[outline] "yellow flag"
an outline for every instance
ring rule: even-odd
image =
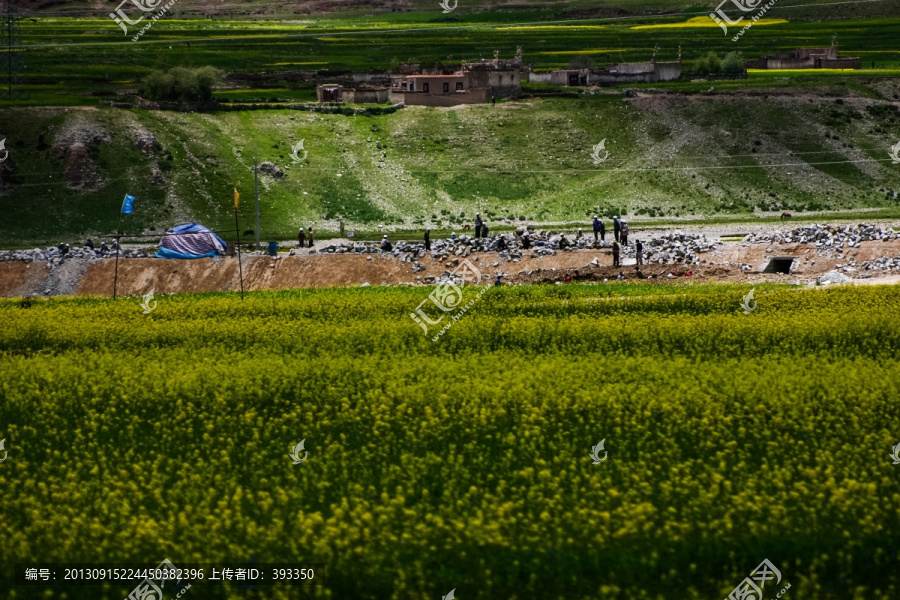
[[[240,196],[238,192],[235,187],[234,192],[234,207],[236,211],[239,208]]]

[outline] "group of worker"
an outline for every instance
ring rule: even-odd
[[[630,229],[628,223],[614,215],[612,219],[614,234],[614,239],[612,247],[613,267],[621,267],[621,245],[627,245]],[[475,238],[487,238],[489,230],[480,213],[476,213],[474,221]],[[605,224],[598,216],[594,216],[593,223],[594,241],[605,241]],[[314,247],[314,236],[312,227],[308,227],[308,234],[301,227],[298,235],[299,247],[303,248],[308,237],[309,248]],[[635,240],[636,260],[636,266],[643,265],[643,243],[639,240]],[[393,247],[386,234],[384,234],[380,243],[380,250],[387,252],[393,251]],[[531,248],[530,234],[527,229],[520,236],[523,249],[527,250]],[[426,228],[424,234],[425,252],[431,252],[431,228]],[[497,251],[503,251],[509,248],[505,237],[501,235],[498,240]],[[559,247],[566,247],[570,245],[563,235]],[[580,228],[576,236],[576,240],[584,237]],[[456,233],[452,231],[450,239],[457,239]]]
[[[627,244],[630,229],[626,221],[620,220],[617,216],[613,216],[612,220],[614,229],[614,240],[623,244]],[[596,214],[593,218],[593,229],[595,241],[605,241],[605,224]]]
[[[308,234],[304,233],[304,228],[301,227],[299,231],[298,237],[299,247],[304,248],[307,237],[308,237],[308,247],[313,249],[314,245],[314,234],[312,226],[308,228]],[[344,223],[341,223],[342,228]]]

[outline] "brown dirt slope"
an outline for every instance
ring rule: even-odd
[[[267,256],[243,256],[244,290],[283,289],[310,287],[347,286],[416,283],[428,276],[438,276],[449,268],[446,263],[427,257],[420,262],[426,269],[414,274],[412,264],[379,255],[296,255],[274,259]],[[655,281],[673,271],[679,277],[691,271],[693,279],[739,282],[775,281],[810,281],[841,264],[846,264],[847,259],[816,257],[813,249],[796,244],[768,246],[764,244],[744,245],[730,243],[701,256],[701,264],[688,266],[648,265],[643,267],[643,274]],[[117,291],[122,295],[140,295],[153,290],[157,293],[236,291],[240,288],[237,258],[223,258],[180,261],[149,258],[119,260]],[[613,268],[609,251],[577,250],[539,258],[526,257],[517,263],[498,260],[495,253],[481,253],[470,257],[488,283],[502,270],[504,283],[535,283],[561,280],[567,272],[578,270],[582,279],[598,280],[615,278],[620,271],[630,280],[636,277],[633,259],[625,261],[621,268]],[[44,263],[0,262],[0,297],[45,294],[48,289],[54,294],[112,295],[115,265],[111,259],[87,264],[82,276],[81,269],[71,269],[78,280],[71,285],[60,286],[53,281],[56,276]],[[847,249],[846,254],[859,262],[886,256],[900,256],[900,239],[886,242],[864,242],[859,249]],[[751,271],[759,271],[772,256],[792,256],[798,258],[790,275],[740,272],[740,263],[751,264]],[[892,273],[881,271],[858,271],[852,276],[885,278]],[[589,264],[596,258],[599,266]]]

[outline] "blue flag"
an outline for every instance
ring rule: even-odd
[[[124,214],[132,214],[133,210],[133,204],[135,197],[131,195],[126,194],[123,203],[121,212]]]

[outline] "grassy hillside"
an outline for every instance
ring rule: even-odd
[[[262,233],[267,237],[293,237],[296,227],[306,224],[333,230],[339,218],[351,225],[417,227],[426,224],[450,227],[468,220],[479,208],[493,224],[584,219],[595,212],[653,216],[722,215],[783,210],[800,211],[898,206],[900,168],[890,163],[888,149],[896,143],[900,112],[894,105],[856,95],[845,100],[792,94],[778,95],[644,95],[633,98],[614,92],[575,99],[542,99],[444,109],[412,107],[378,117],[330,115],[285,110],[199,114],[119,110],[0,109],[10,151],[2,181],[0,239],[9,242],[55,241],[114,231],[122,198],[126,192],[138,196],[137,211],[125,220],[127,233],[159,231],[177,221],[197,220],[215,228],[233,228],[231,202],[233,186],[242,192],[241,220],[249,225],[252,219],[253,159],[272,161],[286,173],[282,179],[261,175]],[[610,154],[607,162],[595,167],[589,153],[603,139]],[[309,158],[295,166],[290,157],[291,146],[302,139]],[[72,146],[84,140],[87,154]]]

